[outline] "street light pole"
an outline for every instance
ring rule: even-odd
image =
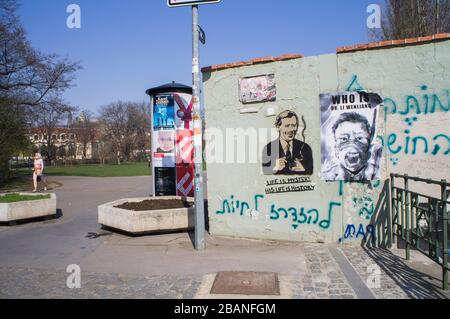
[[[198,15],[198,6],[193,4],[192,9],[193,53],[192,66],[193,88],[194,134],[193,138],[194,142],[194,152],[195,174],[194,180],[195,196],[195,250],[204,250],[205,246],[205,241],[204,237],[205,229],[204,206],[203,181],[203,168],[202,145],[202,121],[200,103],[200,78],[199,55],[199,38]]]

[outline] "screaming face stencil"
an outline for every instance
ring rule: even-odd
[[[382,146],[379,140],[375,137],[379,135],[377,131],[377,125],[379,110],[383,104],[383,100],[378,94],[361,91],[359,92],[343,92],[320,94],[321,142],[321,179],[325,181],[336,181],[359,182],[370,181],[379,179],[382,151]]]
[[[369,152],[370,142],[370,136],[361,123],[344,122],[337,128],[335,133],[336,137],[336,156],[340,161],[341,165],[351,172],[356,173],[366,165],[367,161],[370,156]]]

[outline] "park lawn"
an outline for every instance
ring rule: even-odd
[[[131,164],[113,165],[110,164],[106,165],[78,165],[70,166],[50,167],[48,166],[44,168],[44,175],[49,176],[73,176],[96,177],[112,177],[143,176],[147,176],[151,175],[151,169],[148,165],[148,163],[129,163]]]
[[[8,203],[24,201],[30,201],[37,200],[48,199],[50,198],[50,194],[42,195],[23,195],[15,193],[10,193],[12,194],[8,194],[0,196],[0,203]]]

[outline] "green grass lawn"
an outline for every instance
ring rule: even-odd
[[[148,163],[129,163],[131,164],[113,165],[78,165],[70,166],[50,167],[48,166],[44,168],[44,176],[74,176],[97,177],[115,177],[138,176],[147,176],[151,175],[151,169],[148,165]],[[21,171],[22,174],[28,171]],[[27,172],[31,175],[30,171]]]
[[[35,200],[48,199],[50,198],[50,194],[42,195],[23,195],[15,193],[10,193],[12,194],[8,194],[0,196],[0,203],[8,203],[24,201],[30,201]]]

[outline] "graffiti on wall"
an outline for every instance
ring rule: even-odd
[[[430,137],[414,133],[414,125],[420,122],[420,116],[415,116],[413,117],[406,117],[404,121],[407,128],[400,133],[392,133],[388,134],[386,140],[381,136],[382,144],[386,146],[391,154],[396,155],[417,155],[426,154],[434,156],[439,155],[450,155],[450,137],[445,133],[440,133]]]
[[[387,114],[394,114],[409,115],[432,114],[436,112],[448,112],[450,109],[450,89],[443,89],[440,94],[426,92],[429,90],[428,85],[422,85],[418,87],[423,93],[418,95],[406,94],[404,100],[400,102],[392,98],[385,98],[384,101]]]
[[[422,94],[406,94],[403,100],[399,101],[393,98],[388,97],[384,97],[383,102],[386,111],[386,115],[391,114],[411,115],[411,116],[423,114],[432,114],[436,112],[448,112],[450,109],[450,89],[443,89],[439,94],[428,92],[430,88],[424,84],[417,87],[422,91]],[[349,85],[346,91],[364,91],[364,87],[359,84],[357,75],[353,75]]]
[[[362,224],[356,225],[352,224],[348,224],[345,229],[345,231],[343,235],[339,240],[339,242],[342,242],[346,240],[351,240],[353,239],[362,240],[366,243],[369,239],[370,240],[375,243],[376,239],[375,226],[369,224],[369,225]]]
[[[403,117],[404,129],[394,132],[389,132],[385,136],[378,136],[381,143],[391,154],[390,161],[395,166],[399,164],[400,158],[404,155],[414,156],[418,155],[441,156],[448,156],[450,153],[450,137],[447,130],[440,132],[439,131],[427,134],[423,133],[423,124],[420,130],[420,124],[429,123],[432,115],[438,113],[447,113],[450,109],[450,89],[443,89],[436,93],[428,86],[424,84],[416,87],[415,91],[419,90],[420,94],[405,94],[402,99],[395,99],[391,97],[384,97],[383,101],[385,110],[385,122],[388,115],[399,115]],[[358,76],[354,74],[347,89],[350,91],[360,91],[365,89],[358,81]]]
[[[271,205],[270,216],[270,220],[290,220],[292,224],[292,228],[296,230],[303,224],[312,225],[316,225],[321,229],[326,230],[330,228],[333,211],[334,207],[340,207],[342,203],[334,202],[329,202],[327,216],[321,220],[320,213],[318,209],[314,208],[309,209],[304,207],[297,208],[293,207],[289,208],[277,207],[275,204]]]
[[[369,196],[363,196],[361,197],[353,197],[353,206],[356,210],[357,211],[359,216],[367,220],[370,220],[375,211],[375,206],[373,201],[371,197]]]
[[[253,217],[264,212],[267,219],[274,222],[281,221],[290,221],[292,229],[297,230],[303,225],[309,225],[318,227],[319,229],[326,230],[330,228],[333,214],[338,207],[341,207],[341,203],[331,201],[328,205],[328,209],[323,215],[318,208],[303,207],[301,204],[295,207],[283,207],[273,203],[269,203],[267,207],[262,207],[261,202],[266,197],[261,194],[254,195],[252,202],[237,199],[233,194],[227,199],[222,200],[221,205],[221,209],[216,211],[216,215],[238,215],[242,217]]]
[[[376,206],[374,201],[375,195],[380,192],[383,185],[382,180],[378,180],[365,183],[363,188],[360,189],[352,187],[353,182],[343,181],[339,181],[338,195],[342,201],[350,204],[350,209],[345,209],[343,218],[348,220],[343,230],[342,236],[337,241],[341,243],[345,241],[349,241],[370,240],[374,243],[376,240],[376,235],[375,226],[370,223],[377,212]],[[344,199],[344,193],[347,193],[345,197]],[[347,190],[346,186],[350,187]]]

